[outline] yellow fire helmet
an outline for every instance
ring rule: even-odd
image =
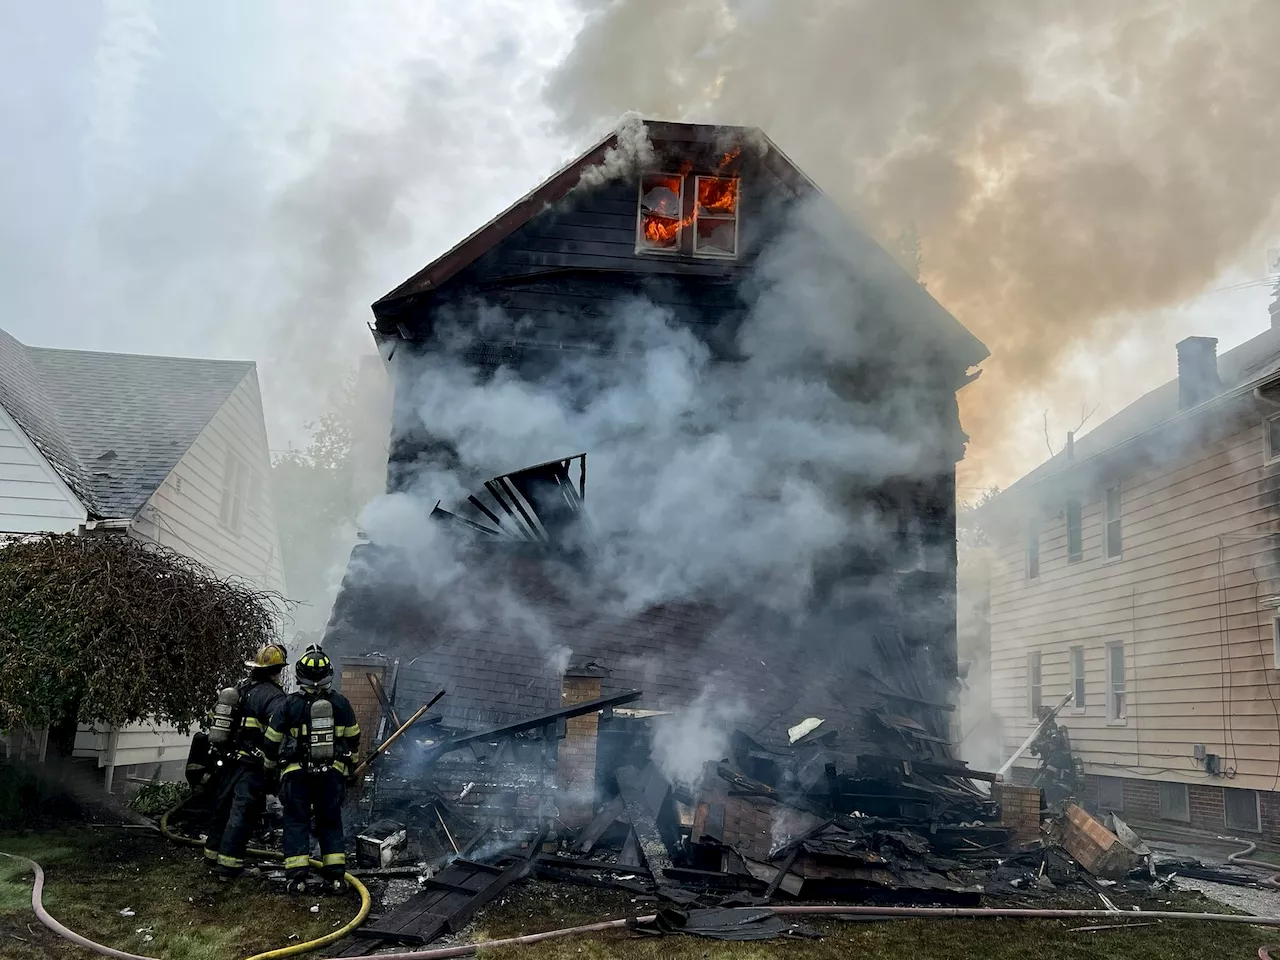
[[[245,661],[245,666],[252,668],[262,668],[283,667],[287,660],[287,653],[282,645],[275,643],[269,643],[259,648],[254,659]]]

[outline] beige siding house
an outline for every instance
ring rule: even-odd
[[[1000,717],[1005,757],[1033,730],[1038,709],[1056,705],[1070,692],[1074,698],[1059,717],[1085,765],[1088,803],[1135,818],[1177,821],[1220,831],[1275,834],[1280,827],[1280,679],[1277,660],[1280,625],[1280,329],[1274,328],[1217,358],[1211,338],[1189,338],[1178,345],[1179,378],[1146,395],[1014,485],[987,508],[983,521],[995,546],[990,588],[991,708]]]
[[[27,347],[0,330],[0,536],[50,532],[114,531],[158,543],[199,560],[222,576],[238,576],[267,589],[284,591],[276,522],[267,483],[270,464],[260,395],[254,363],[129,355]],[[110,784],[116,768],[150,767],[183,760],[191,737],[153,725],[141,724],[118,730],[81,729],[75,755],[96,759]]]

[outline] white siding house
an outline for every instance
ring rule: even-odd
[[[220,575],[241,577],[267,590],[285,590],[273,504],[266,492],[270,461],[256,369],[253,363],[54,350],[25,346],[0,329],[0,535],[83,531],[104,525],[192,556]],[[76,740],[76,756],[96,759],[106,772],[108,788],[116,768],[183,761],[191,736],[146,723],[121,730],[83,728]]]

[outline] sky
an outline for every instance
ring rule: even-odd
[[[588,9],[570,0],[468,0],[464,3],[338,0],[172,4],[138,0],[81,0],[60,5],[0,0],[0,115],[6,146],[0,161],[0,325],[24,342],[44,346],[257,360],[273,448],[299,443],[357,357],[372,350],[369,304],[514,201],[608,127],[565,123],[563,85]],[[1266,328],[1269,285],[1219,290],[1266,276],[1265,250],[1280,226],[1239,248],[1198,294],[1154,309],[1116,316],[1056,358],[1055,383],[994,399],[1006,410],[1001,450],[1015,452],[963,479],[962,497],[989,483],[1007,484],[1043,459],[1045,411],[1056,442],[1090,408],[1092,425],[1175,373],[1174,341],[1190,334],[1218,336],[1223,351]],[[608,110],[646,106],[623,86]],[[794,155],[785,130],[770,131]]]

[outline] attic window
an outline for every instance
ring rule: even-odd
[[[694,217],[695,234],[693,253],[698,256],[731,258],[737,256],[738,212],[739,182],[737,178],[697,176],[695,180],[696,198]]]
[[[683,179],[680,174],[652,174],[641,177],[637,229],[637,251],[675,253],[679,251],[681,229],[685,224],[682,219]]]

